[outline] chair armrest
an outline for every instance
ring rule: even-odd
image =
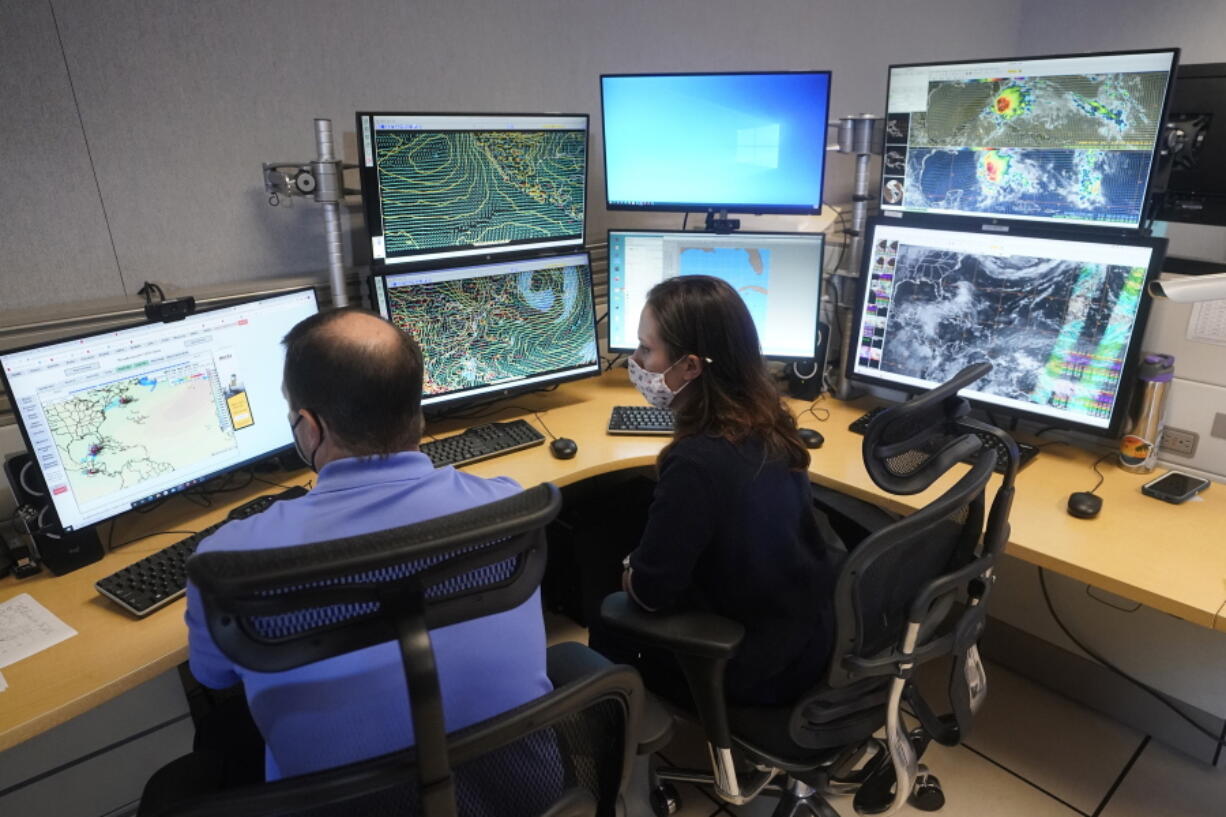
[[[554,688],[558,688],[574,681],[579,680],[611,666],[612,662],[602,655],[578,642],[563,642],[550,647],[546,650],[546,669],[547,675]]]
[[[617,592],[605,598],[601,607],[601,617],[610,626],[646,645],[662,647],[680,656],[686,655],[717,659],[728,659],[735,654],[744,636],[744,627],[739,623],[712,613],[698,612],[685,612],[673,614],[650,613],[642,609],[624,592]]]

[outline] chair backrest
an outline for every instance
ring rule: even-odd
[[[611,665],[515,709],[449,735],[448,750],[453,766],[458,813],[471,817],[613,817],[619,795],[627,779],[635,748],[631,739],[643,694],[639,674],[628,667]],[[385,817],[414,817],[425,813],[414,771],[420,751],[412,748],[344,767],[223,792],[195,802],[178,803],[153,817]]]
[[[1017,465],[1017,446],[1004,432],[969,418],[970,407],[956,392],[986,375],[991,365],[978,364],[964,369],[948,382],[911,401],[882,412],[869,426],[863,442],[864,462],[872,479],[883,489],[895,494],[915,494],[928,489],[958,462],[969,459],[971,467],[937,498],[918,510],[874,532],[851,550],[841,567],[834,591],[835,643],[824,688],[797,706],[791,733],[802,746],[815,739],[830,740],[831,722],[884,704],[889,679],[898,673],[900,667],[966,648],[977,636],[986,609],[979,605],[956,638],[945,619],[956,597],[989,574],[1007,538],[1007,522]],[[1004,480],[988,514],[984,495],[1000,451],[1008,458]],[[918,643],[908,648],[905,644],[908,628],[917,615],[921,618]],[[975,589],[983,598],[988,588]]]
[[[262,673],[283,671],[393,640],[400,644],[413,723],[417,779],[425,815],[443,817],[456,813],[456,793],[443,717],[442,699],[428,630],[508,610],[526,601],[540,584],[545,562],[544,528],[560,511],[561,497],[555,486],[545,484],[493,503],[408,526],[314,544],[252,551],[215,551],[188,560],[188,575],[200,592],[209,629],[219,648],[237,664]]]

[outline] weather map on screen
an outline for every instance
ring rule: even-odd
[[[1140,54],[891,68],[883,170],[882,205],[884,210],[988,216],[1096,225],[1138,227],[1143,214],[1155,148],[1162,129],[1162,115],[1175,53],[1166,51]]]
[[[363,135],[362,176],[373,258],[389,264],[581,244],[584,232],[587,133],[585,117],[527,116],[358,115]]]

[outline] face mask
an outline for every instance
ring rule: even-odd
[[[291,434],[295,450],[298,455],[303,462],[308,463],[312,471],[317,473],[318,469],[315,466],[315,458],[318,450],[323,441],[322,436],[322,426],[321,429],[321,438],[319,442],[311,453],[309,457],[305,454],[299,444],[298,439],[295,433],[297,426],[305,415],[299,414],[291,425]]]
[[[676,396],[691,382],[687,380],[680,388],[675,391],[669,388],[665,380],[665,374],[679,363],[680,359],[661,372],[651,372],[644,369],[632,357],[627,360],[630,379],[637,389],[650,404],[656,408],[665,409],[669,408]]]

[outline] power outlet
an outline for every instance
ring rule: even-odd
[[[1174,428],[1168,426],[1163,431],[1160,441],[1160,450],[1185,457],[1194,457],[1200,436],[1195,432]]]

